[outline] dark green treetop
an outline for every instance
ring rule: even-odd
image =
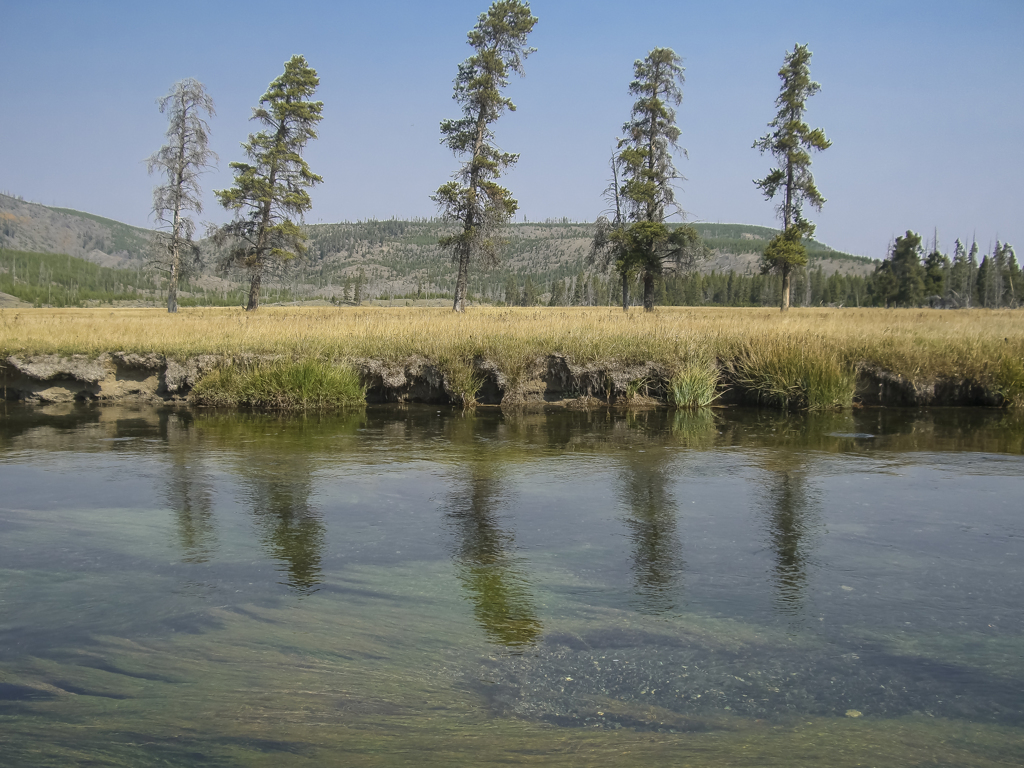
[[[227,259],[228,264],[246,267],[250,276],[249,311],[258,308],[262,276],[273,267],[288,263],[305,251],[305,236],[294,219],[312,208],[308,188],[322,182],[322,178],[312,172],[301,154],[309,140],[317,138],[317,125],[322,118],[322,102],[310,101],[319,83],[318,74],[298,54],[285,63],[285,72],[271,83],[251,118],[265,125],[265,130],[252,134],[242,145],[249,162],[233,162],[234,184],[230,189],[215,191],[223,207],[236,212],[235,220],[221,229],[221,236],[230,238],[232,243]]]
[[[524,60],[535,50],[526,46],[527,38],[537,20],[531,13],[529,5],[518,0],[496,0],[468,34],[468,41],[475,53],[459,65],[452,97],[462,108],[462,118],[443,120],[440,127],[442,143],[464,160],[454,180],[442,185],[431,198],[438,206],[445,219],[458,225],[460,230],[439,240],[441,248],[448,251],[459,267],[453,309],[458,312],[464,311],[468,282],[468,269],[471,259],[480,258],[495,264],[502,244],[501,232],[518,209],[518,202],[496,180],[518,160],[518,154],[504,152],[496,146],[492,125],[505,111],[515,111],[515,105],[502,93],[512,73],[522,76]]]
[[[918,306],[924,301],[925,279],[925,271],[921,262],[922,248],[920,235],[908,230],[904,236],[897,236],[891,249],[890,257],[879,264],[873,277],[874,291],[878,303],[887,306],[898,306],[909,307]]]
[[[786,54],[779,76],[783,86],[775,102],[778,110],[774,119],[768,125],[772,130],[754,143],[753,147],[772,154],[778,162],[778,166],[770,170],[767,176],[754,182],[768,200],[782,194],[777,208],[783,227],[783,233],[777,238],[780,242],[770,258],[767,253],[763,265],[766,271],[779,271],[783,277],[782,310],[789,309],[790,278],[793,267],[807,264],[806,252],[799,245],[800,238],[813,236],[815,226],[803,216],[804,203],[819,211],[826,200],[816,187],[811,170],[811,151],[823,151],[832,145],[821,128],[811,129],[804,120],[806,100],[820,90],[820,84],[810,79],[809,62],[812,54],[805,45],[795,45],[793,51]]]
[[[923,291],[926,299],[931,299],[936,296],[943,300],[947,297],[948,289],[948,278],[951,267],[950,258],[940,251],[936,237],[932,250],[925,258],[924,265]]]

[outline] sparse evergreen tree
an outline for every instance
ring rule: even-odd
[[[998,240],[993,250],[991,261],[991,270],[988,289],[991,295],[987,305],[996,308],[1003,306],[1004,302],[1007,250]]]
[[[441,122],[442,142],[458,156],[466,158],[454,180],[441,186],[431,198],[439,207],[444,218],[460,230],[439,240],[441,248],[449,252],[458,267],[453,308],[457,312],[465,311],[469,264],[476,258],[495,264],[502,245],[502,231],[515,214],[519,203],[495,181],[518,161],[518,155],[501,151],[495,144],[492,125],[506,110],[515,111],[515,106],[501,91],[508,85],[510,73],[524,74],[523,61],[535,50],[526,46],[527,37],[538,19],[531,15],[529,4],[516,0],[496,0],[468,34],[468,41],[475,53],[460,65],[454,84],[454,100],[462,107],[463,117]]]
[[[365,272],[363,268],[360,268],[355,278],[353,292],[353,301],[357,306],[361,304],[365,297],[364,294],[364,288],[366,280]]]
[[[519,302],[521,306],[527,307],[536,306],[540,300],[540,293],[535,285],[531,276],[527,275],[525,279]]]
[[[146,160],[149,174],[157,170],[166,177],[166,183],[155,186],[153,196],[153,213],[159,227],[158,242],[161,253],[156,260],[168,277],[167,309],[170,314],[178,311],[177,293],[180,279],[198,261],[199,249],[192,239],[195,231],[195,224],[185,211],[202,212],[201,191],[198,178],[218,157],[209,147],[209,125],[206,119],[215,115],[214,103],[201,82],[188,78],[174,84],[167,95],[158,100],[159,111],[168,115],[167,143]]]
[[[968,286],[970,296],[971,306],[978,306],[981,302],[978,288],[979,282],[979,266],[977,258],[979,252],[979,248],[976,241],[973,241],[967,258]]]
[[[877,267],[869,282],[869,290],[873,304],[880,306],[889,307],[895,304],[900,290],[900,283],[891,256],[894,248],[890,244],[889,251],[889,258],[884,259]]]
[[[977,276],[978,292],[981,306],[988,308],[992,306],[992,292],[991,288],[992,276],[992,272],[991,263],[988,256],[983,256],[977,271]]]
[[[1002,307],[1004,304],[1005,282],[1006,260],[1007,253],[1005,247],[997,241],[993,256],[993,260],[995,269],[994,282],[994,289],[996,303],[996,307]]]
[[[1021,271],[1016,258],[1014,250],[1010,245],[1004,243],[1005,259],[1006,266],[1005,271],[1005,287],[1004,298],[1006,306],[1014,308],[1019,307],[1021,286]]]
[[[635,270],[625,246],[623,235],[626,224],[624,216],[620,184],[621,157],[614,151],[610,159],[611,181],[605,192],[605,196],[609,203],[609,212],[613,218],[601,215],[597,220],[587,262],[606,272],[614,270],[620,279],[623,311],[628,311],[629,303],[629,282],[633,278]]]
[[[970,282],[970,273],[966,250],[962,242],[958,238],[954,245],[954,252],[949,277],[950,294],[957,307],[971,307]]]
[[[812,150],[822,151],[831,146],[822,129],[811,129],[804,121],[806,100],[820,90],[820,84],[809,79],[809,62],[812,55],[806,45],[795,45],[792,52],[786,54],[779,76],[782,81],[781,93],[776,100],[778,111],[774,120],[768,125],[772,130],[752,145],[763,153],[770,152],[779,163],[767,176],[754,182],[768,200],[782,192],[782,199],[776,208],[783,226],[781,232],[766,249],[762,263],[764,270],[776,272],[782,276],[781,311],[787,311],[791,300],[791,280],[794,267],[806,265],[807,255],[801,238],[813,236],[815,226],[802,215],[804,202],[819,212],[825,201],[816,186],[810,170]]]
[[[284,73],[271,83],[251,118],[263,124],[266,130],[253,134],[242,144],[249,162],[233,162],[234,184],[230,189],[215,192],[224,208],[235,212],[236,220],[220,229],[219,237],[231,240],[226,265],[243,266],[251,277],[247,311],[259,308],[261,286],[264,275],[274,266],[287,264],[304,253],[306,236],[292,217],[300,217],[312,207],[307,189],[322,182],[322,178],[312,172],[301,154],[309,140],[317,138],[317,126],[322,118],[322,102],[309,101],[319,84],[319,78],[302,56],[296,55],[286,62]]]
[[[586,303],[585,292],[585,286],[586,278],[584,272],[580,271],[575,278],[571,302],[572,306],[581,306]]]

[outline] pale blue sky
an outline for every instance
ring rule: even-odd
[[[976,236],[984,249],[998,238],[1024,248],[1024,0],[848,2],[752,1],[611,3],[537,0],[530,5],[539,20],[530,41],[538,49],[509,93],[520,108],[495,125],[500,145],[523,156],[507,180],[526,217],[592,220],[602,211],[608,155],[632,104],[627,91],[633,61],[654,47],[670,47],[683,57],[687,72],[679,123],[689,158],[677,162],[686,178],[678,198],[695,220],[775,225],[774,209],[751,184],[771,166],[751,145],[772,119],[782,56],[798,41],[813,50],[812,74],[823,90],[808,103],[808,122],[824,128],[834,147],[814,157],[814,176],[828,201],[816,220],[818,238],[839,249],[881,258],[892,236],[914,228],[949,249],[954,238]],[[450,90],[458,63],[471,53],[464,39],[486,2],[174,2],[170,3],[0,0],[0,69],[4,106],[0,116],[0,190],[148,227],[153,178],[147,176],[144,159],[161,145],[166,124],[154,103],[178,78],[195,77],[206,84],[217,105],[211,144],[221,157],[220,169],[203,177],[207,203],[202,219],[225,221],[211,191],[231,185],[228,163],[240,159],[251,109],[291,55],[301,52],[320,75],[325,118],[306,158],[326,182],[314,190],[310,222],[435,215],[429,195],[454,172],[457,162],[439,143],[438,122],[457,114]]]

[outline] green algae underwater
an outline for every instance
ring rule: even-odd
[[[36,408],[0,404],[0,749],[5,766],[562,765],[712,766],[1001,765],[1024,763],[1024,519],[1024,418],[1014,412],[963,409],[784,414],[752,410],[522,413],[409,406],[309,416],[164,409],[67,406]]]

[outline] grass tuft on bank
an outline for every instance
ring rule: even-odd
[[[685,363],[669,380],[667,389],[668,401],[678,409],[703,409],[718,400],[721,374],[714,361],[705,358]]]
[[[213,370],[198,381],[190,394],[190,400],[194,405],[222,407],[245,407],[269,410],[321,410],[357,407],[365,404],[365,388],[360,381],[359,373],[347,366],[337,366],[321,360],[306,359],[294,362],[285,360],[239,366],[228,365]]]
[[[749,343],[735,362],[736,382],[741,388],[756,394],[760,402],[785,410],[794,409],[823,410],[851,407],[856,387],[856,374],[853,364],[842,359],[838,352],[805,344],[780,345],[772,340]]]

